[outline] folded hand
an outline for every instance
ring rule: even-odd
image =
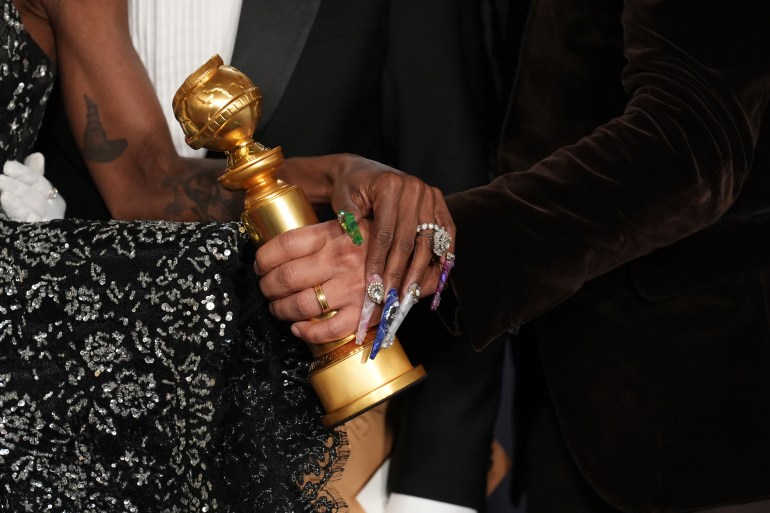
[[[58,192],[44,176],[44,156],[39,153],[33,153],[26,158],[23,164],[16,161],[6,161],[3,168],[3,174],[0,174],[0,203],[8,216],[12,219],[18,221],[46,221],[63,218],[66,207],[65,201]]]
[[[281,234],[266,243],[257,251],[254,267],[256,273],[261,276],[260,289],[270,301],[270,312],[279,319],[294,322],[291,332],[310,343],[321,343],[340,339],[355,332],[365,292],[363,273],[363,266],[366,253],[365,247],[354,245],[335,220],[291,230]],[[314,319],[330,311],[337,311],[333,317],[322,319]],[[360,227],[366,238],[368,224],[365,220]]]

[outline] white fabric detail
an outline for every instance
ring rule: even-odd
[[[478,513],[475,509],[423,498],[393,493],[389,498],[385,513]]]
[[[173,96],[185,79],[215,54],[219,54],[227,65],[232,57],[240,14],[242,0],[218,0],[214,3],[209,0],[129,0],[129,27],[133,43],[153,83],[169,127],[175,147],[181,156],[203,156],[205,149],[193,150],[184,141],[184,135],[173,114],[172,105]]]
[[[357,495],[355,498],[365,513],[478,513],[475,509],[418,497],[395,493],[387,495],[387,477],[390,460],[386,459]]]
[[[390,459],[386,459],[360,491],[355,498],[362,510],[366,513],[384,513],[387,501],[387,477]]]

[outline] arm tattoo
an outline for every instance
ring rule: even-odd
[[[102,126],[99,118],[98,107],[86,94],[84,96],[87,108],[87,114],[86,125],[84,133],[83,150],[83,157],[88,160],[105,163],[113,161],[119,157],[125,150],[128,142],[124,139],[108,139],[105,131]]]
[[[238,219],[243,206],[243,198],[230,194],[226,195],[214,176],[207,173],[200,173],[182,177],[166,177],[163,181],[163,186],[173,191],[174,200],[166,206],[165,212],[171,219],[175,219],[180,213],[187,212],[193,218],[200,221],[210,221],[214,220],[225,221]]]

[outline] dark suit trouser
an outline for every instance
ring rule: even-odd
[[[499,404],[504,348],[502,341],[496,341],[480,352],[475,351],[466,338],[450,336],[436,314],[427,308],[430,301],[427,297],[414,307],[405,321],[405,329],[399,331],[399,337],[413,364],[422,363],[428,372],[428,380],[391,399],[389,411],[397,414],[391,419],[396,430],[396,444],[391,458],[388,481],[390,492],[421,497],[484,511],[487,473],[490,466],[494,422]]]
[[[526,513],[613,513],[619,512],[604,501],[592,488],[580,472],[563,439],[549,393],[536,340],[529,327],[525,326],[519,336],[514,338],[515,392],[514,416],[516,447],[514,458],[514,478],[515,494],[525,496]]]

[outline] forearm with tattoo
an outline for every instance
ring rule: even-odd
[[[163,209],[163,216],[168,220],[206,221],[219,220],[224,221],[238,219],[243,206],[242,196],[226,191],[218,184],[216,177],[224,170],[218,161],[199,159],[184,159],[177,156],[170,168],[154,170],[159,179],[156,183],[156,190],[146,190],[148,195],[157,197],[167,203]],[[111,163],[124,154],[128,146],[128,141],[122,138],[110,139],[101,122],[98,105],[88,96],[84,95],[87,109],[86,116],[86,124],[83,136],[83,156],[85,160],[101,163]],[[139,213],[142,217],[148,213]]]
[[[99,115],[98,106],[86,95],[84,95],[87,109],[86,118],[86,124],[83,137],[83,155],[84,159],[102,163],[111,162],[121,156],[127,147],[127,141],[124,139],[108,139],[106,132],[101,123]]]
[[[192,217],[198,220],[231,220],[238,219],[243,208],[243,200],[241,196],[227,191],[220,186],[216,180],[216,175],[205,169],[203,170],[196,170],[184,175],[166,176],[163,181],[163,187],[172,191],[173,199],[166,207],[165,212],[171,219],[187,213],[186,217]]]

